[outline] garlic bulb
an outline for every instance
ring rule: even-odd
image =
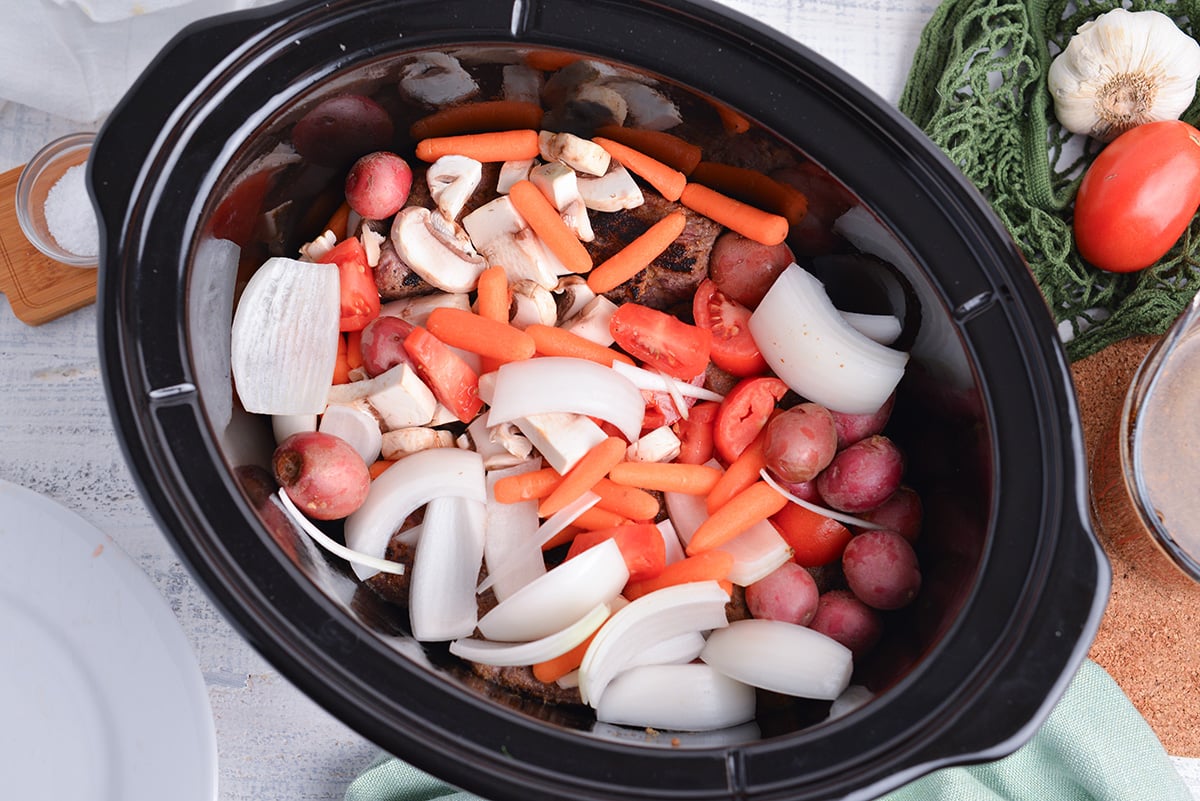
[[[1131,128],[1146,122],[1178,118],[1192,101],[1200,71],[1200,44],[1182,30],[1166,15],[1156,11],[1131,12],[1121,8],[1116,8],[1080,26],[1064,51],[1055,58],[1048,72],[1048,83],[1059,122],[1070,131],[1109,141]]]

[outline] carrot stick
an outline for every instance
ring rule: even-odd
[[[659,589],[680,584],[713,580],[721,581],[726,579],[733,566],[734,556],[726,551],[706,551],[669,564],[663,570],[657,577],[627,584],[623,593],[626,598],[631,601]]]
[[[538,152],[537,131],[532,129],[514,130],[429,138],[417,142],[416,156],[423,161],[432,162],[445,155],[462,155],[484,162],[493,162],[536,158]]]
[[[339,242],[346,238],[348,233],[348,228],[350,207],[348,203],[343,201],[335,211],[325,225],[324,230],[331,231]]]
[[[596,129],[596,134],[632,148],[689,176],[702,159],[702,152],[700,147],[670,133],[615,125],[605,125]]]
[[[431,333],[446,344],[502,362],[511,362],[532,358],[536,352],[534,340],[526,333],[508,323],[490,319],[461,308],[439,307],[432,311],[425,326]]]
[[[603,509],[598,506],[594,506],[581,514],[573,521],[573,525],[585,530],[592,530],[610,528],[629,523],[629,519],[609,510]]]
[[[766,465],[764,450],[764,434],[761,432],[728,467],[709,494],[706,500],[707,511],[710,515],[738,494],[759,480],[760,472]]]
[[[529,51],[524,57],[525,64],[532,68],[541,71],[553,72],[578,61],[582,58],[577,54],[567,51],[545,49]]]
[[[721,471],[711,466],[676,463],[622,462],[609,471],[609,478],[616,483],[652,490],[699,495],[705,495],[711,491],[721,475]]]
[[[789,227],[787,218],[766,212],[699,184],[689,182],[683,191],[680,200],[683,205],[744,236],[762,244],[770,246],[783,242],[787,235]]]
[[[644,521],[653,520],[658,514],[661,508],[658,499],[650,493],[635,487],[619,484],[607,478],[603,478],[591,489],[601,498],[596,507],[616,513],[635,521]]]
[[[786,218],[791,226],[798,224],[807,213],[807,197],[794,187],[774,179],[759,171],[713,162],[704,161],[698,165],[690,177],[693,181],[752,205],[769,210]]]
[[[586,273],[592,269],[592,259],[586,248],[563,220],[559,212],[532,182],[526,179],[517,182],[509,189],[509,197],[515,209],[567,269],[576,273]]]
[[[568,525],[548,540],[542,544],[541,548],[542,552],[551,550],[572,541],[580,533],[587,530],[583,528],[575,525]]]
[[[700,553],[719,547],[755,524],[778,512],[788,503],[788,499],[764,481],[758,481],[732,498],[699,525],[686,550],[689,555]]]
[[[581,643],[563,654],[532,666],[533,675],[538,680],[545,683],[555,682],[572,671],[580,667],[586,652],[597,632],[593,632]]]
[[[493,497],[499,503],[514,503],[535,499],[540,500],[546,497],[562,481],[562,476],[552,466],[520,474],[507,476],[497,480],[493,487]]]
[[[388,468],[395,464],[397,460],[392,460],[378,459],[369,466],[369,473],[371,480],[373,480],[383,473]]]
[[[503,323],[509,322],[510,292],[506,271],[499,265],[486,268],[479,276],[477,287],[477,309],[480,316]]]
[[[630,357],[611,348],[603,346],[584,337],[562,328],[540,324],[533,324],[526,327],[525,332],[534,339],[537,352],[544,356],[566,356],[586,359],[611,367],[614,361],[621,361],[631,365],[633,361]]]
[[[726,133],[734,135],[744,133],[749,130],[750,125],[748,120],[744,117],[723,104],[715,103],[713,105],[719,116]]]
[[[415,140],[456,135],[524,129],[540,130],[543,115],[543,111],[540,105],[533,102],[501,99],[497,100],[462,104],[442,109],[415,121],[410,127],[410,135]]]
[[[646,231],[593,270],[587,280],[588,287],[598,295],[617,287],[644,269],[678,238],[686,224],[686,217],[682,212],[676,211],[668,214],[653,225]]]
[[[339,333],[338,338],[337,355],[331,384],[344,384],[349,383],[348,347],[346,337]]]
[[[597,137],[592,140],[601,146],[616,160],[629,170],[647,181],[667,200],[676,202],[679,198],[689,178],[680,171],[672,168],[658,160],[625,145],[604,137]]]
[[[538,512],[540,517],[547,518],[587,492],[616,465],[624,459],[627,445],[624,439],[619,437],[609,437],[592,447],[566,474],[561,482],[539,505]]]
[[[363,366],[363,356],[361,343],[362,339],[362,329],[352,331],[348,332],[346,337],[347,345],[346,359],[348,368],[352,370]]]

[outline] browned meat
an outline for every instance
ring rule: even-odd
[[[610,300],[619,303],[631,301],[665,310],[682,303],[690,304],[696,288],[702,279],[707,276],[709,256],[714,241],[723,228],[708,218],[650,191],[645,191],[645,204],[634,209],[611,213],[596,213],[590,216],[596,239],[587,245],[595,264],[600,264],[643,233],[653,224],[673,211],[682,211],[686,218],[686,225],[680,237],[646,268],[633,278],[607,293]]]
[[[472,663],[472,668],[477,675],[490,682],[513,691],[525,697],[536,698],[548,703],[561,704],[582,704],[578,688],[564,688],[555,683],[550,684],[544,683],[535,678],[530,666],[499,667]]]

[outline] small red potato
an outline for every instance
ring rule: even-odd
[[[774,416],[767,424],[764,443],[764,455],[767,468],[777,477],[788,483],[802,483],[813,479],[830,464],[837,450],[837,434],[833,416],[827,408],[815,403],[801,403]]]
[[[781,621],[803,626],[808,625],[816,612],[819,594],[816,582],[807,569],[789,561],[758,581],[745,587],[745,599],[751,615],[756,618]]]
[[[841,450],[869,436],[882,433],[891,415],[896,400],[893,393],[878,411],[872,413],[860,414],[850,414],[838,412],[831,412],[833,416],[837,433],[837,449]]]
[[[412,324],[398,317],[383,314],[371,321],[363,330],[361,337],[361,349],[364,369],[369,376],[374,377],[401,363],[412,363],[404,346],[404,341],[415,328]]]
[[[872,608],[883,610],[896,610],[908,605],[915,598],[921,587],[921,576],[916,555],[908,541],[898,533],[884,530],[875,530],[856,535],[843,551],[842,564],[847,583],[855,596]]]
[[[710,253],[709,276],[724,295],[751,309],[757,306],[780,273],[795,260],[792,253],[786,244],[767,246],[733,232],[726,232],[717,238]]]
[[[370,98],[362,95],[347,94],[333,97],[320,103],[297,122],[292,131],[292,142],[297,152],[306,159],[322,166],[343,169],[360,156],[389,146],[393,140],[394,126],[390,115],[381,105]]]
[[[358,452],[345,440],[327,433],[317,432],[301,432],[288,437],[275,450],[272,460],[272,468],[276,480],[296,506],[308,516],[318,520],[331,520],[343,518],[355,511],[365,500],[370,484],[369,470]]]
[[[828,636],[849,648],[856,660],[860,658],[874,647],[882,635],[882,619],[878,612],[865,604],[848,590],[831,590],[820,595],[816,613],[809,624],[810,628]]]
[[[822,499],[833,508],[853,514],[867,511],[880,505],[894,493],[900,484],[903,473],[903,457],[897,446],[885,436],[873,435],[852,445],[837,453],[830,465],[816,477],[817,489]]]
[[[909,487],[901,486],[881,505],[862,514],[862,518],[898,533],[911,543],[916,541],[921,529],[923,518],[923,505],[917,492]]]
[[[377,151],[359,158],[350,169],[345,182],[346,201],[354,211],[366,219],[379,220],[391,217],[403,207],[409,197],[413,176],[410,165],[401,157],[388,151]]]

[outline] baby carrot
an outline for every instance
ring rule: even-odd
[[[338,338],[337,355],[331,384],[345,384],[349,382],[348,344],[345,336],[339,333]]]
[[[680,200],[683,205],[748,238],[768,246],[779,244],[786,238],[789,227],[787,219],[781,216],[763,211],[700,184],[689,182],[683,191]]]
[[[705,495],[711,491],[721,475],[721,471],[711,466],[677,463],[623,462],[610,469],[608,477],[614,482],[644,489],[698,495]]]
[[[573,521],[573,525],[585,530],[593,530],[609,528],[629,523],[628,519],[614,512],[594,506],[581,514]]]
[[[432,162],[445,155],[462,155],[484,162],[494,162],[535,158],[539,154],[537,131],[532,129],[513,130],[428,138],[417,142],[416,156],[423,161]]]
[[[788,499],[764,481],[758,481],[732,498],[702,522],[695,532],[686,550],[690,556],[721,546],[755,524],[777,513],[788,503]]]
[[[363,366],[363,359],[361,343],[362,339],[362,329],[352,331],[348,332],[346,337],[347,345],[346,359],[347,365],[350,370]]]
[[[621,361],[633,365],[633,360],[626,355],[562,328],[541,324],[533,324],[526,327],[525,332],[534,339],[537,352],[544,356],[566,356],[586,359],[611,367],[614,361]]]
[[[807,213],[807,197],[797,189],[758,171],[720,163],[704,161],[699,164],[690,176],[691,180],[755,206],[770,210],[786,218],[791,226],[798,224]]]
[[[347,237],[348,232],[348,225],[350,208],[348,202],[342,202],[330,218],[326,223],[323,230],[332,231],[338,242]]]
[[[661,254],[679,237],[686,225],[686,217],[682,212],[676,211],[668,214],[653,225],[646,231],[593,270],[587,279],[588,286],[597,294],[608,292],[636,275]]]
[[[727,468],[706,499],[706,508],[710,515],[739,493],[759,480],[760,472],[766,465],[764,450],[764,433],[760,433]]]
[[[526,65],[536,70],[554,72],[580,60],[580,56],[572,52],[550,49],[528,51],[524,57]]]
[[[532,182],[526,179],[517,182],[509,189],[509,197],[515,209],[544,243],[562,262],[567,269],[575,273],[586,273],[592,269],[592,259],[586,248],[563,220],[559,212]]]
[[[566,474],[561,482],[539,505],[538,512],[540,517],[547,518],[587,492],[616,465],[624,458],[627,445],[624,439],[619,437],[609,437],[592,447]]]
[[[714,107],[718,114],[726,133],[734,135],[744,133],[749,130],[750,125],[748,120],[743,116],[724,105],[719,103],[713,103]]]
[[[570,542],[580,533],[587,530],[581,527],[573,525],[568,525],[548,540],[542,544],[541,551],[548,551]]]
[[[683,173],[647,155],[620,143],[603,137],[597,137],[592,140],[601,146],[616,160],[630,171],[644,179],[669,201],[678,201],[688,179]]]
[[[536,352],[534,340],[526,333],[508,323],[490,319],[461,308],[441,307],[432,310],[425,327],[445,344],[503,362],[510,362],[532,358]]]
[[[539,104],[527,101],[497,100],[462,104],[442,109],[415,121],[410,127],[410,136],[416,140],[455,135],[523,129],[539,130],[544,112]]]
[[[547,467],[520,474],[506,476],[497,480],[493,487],[493,496],[498,503],[513,503],[546,497],[562,481],[562,475],[551,467]]]
[[[723,551],[705,551],[667,565],[657,577],[628,583],[623,593],[628,600],[632,601],[653,591],[680,584],[712,580],[721,581],[726,579],[733,567],[734,557],[730,553]]]
[[[555,682],[572,671],[580,667],[587,650],[597,633],[593,632],[581,643],[563,654],[532,666],[533,675],[538,680],[545,683]]]
[[[392,460],[378,459],[369,466],[369,477],[373,480],[383,473],[388,468],[395,464],[397,460]]]
[[[503,267],[497,265],[486,268],[479,276],[477,287],[477,309],[480,316],[493,320],[505,323],[509,322],[510,292],[506,273]]]
[[[619,484],[607,478],[603,478],[591,489],[601,498],[596,507],[614,512],[635,521],[644,521],[653,520],[661,510],[658,499],[650,493],[636,487]]]
[[[687,175],[691,173],[702,159],[702,151],[700,147],[677,136],[666,132],[612,125],[605,125],[596,129],[597,135],[623,144],[659,161]]]

